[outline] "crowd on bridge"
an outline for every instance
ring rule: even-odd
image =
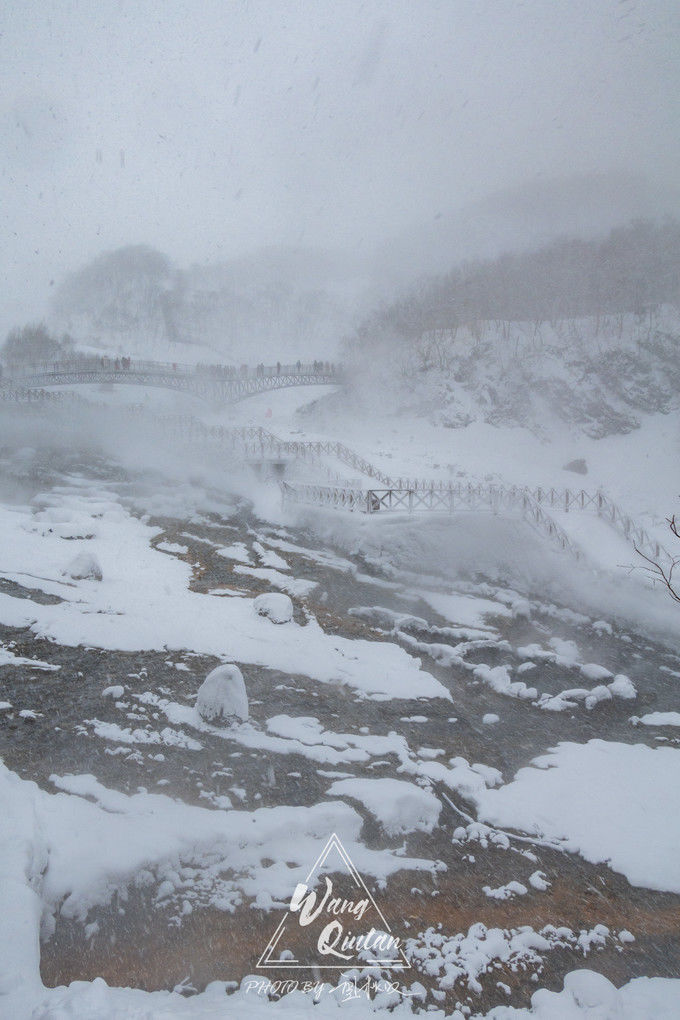
[[[114,371],[121,371],[119,370],[129,371],[131,367],[131,357],[122,357],[114,359],[112,366],[109,357],[102,357],[100,360],[102,368],[105,370],[113,368]],[[55,367],[55,371],[58,371],[58,367]]]
[[[252,367],[245,363],[239,366],[200,362],[194,365],[137,360],[133,363],[131,356],[117,356],[113,358],[107,355],[82,354],[78,356],[56,361],[25,364],[19,372],[13,373],[21,377],[88,373],[105,374],[118,372],[165,373],[200,376],[222,381],[256,378],[267,378],[320,375],[331,376],[339,375],[341,367],[333,363],[317,360],[306,364],[299,360],[293,364],[284,364],[278,360],[274,365],[265,365],[263,361]]]

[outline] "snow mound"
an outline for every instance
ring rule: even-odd
[[[506,900],[518,895],[526,895],[528,891],[527,887],[515,879],[505,885],[497,888],[492,888],[489,886],[483,886],[483,892],[487,897],[499,900]]]
[[[211,722],[218,719],[228,719],[234,716],[241,720],[247,720],[249,713],[247,694],[243,677],[238,667],[232,664],[216,667],[210,672],[197,692],[196,710],[205,721]]]
[[[293,604],[289,596],[281,593],[267,593],[258,596],[254,599],[253,606],[255,612],[259,615],[266,617],[272,622],[278,624],[288,623],[293,617]]]
[[[115,699],[119,699],[123,697],[124,693],[124,687],[121,685],[112,685],[105,688],[102,692],[102,697],[109,697]]]
[[[657,712],[648,713],[641,717],[636,716],[632,716],[630,720],[634,725],[642,724],[652,726],[680,726],[680,713],[674,711],[664,712],[657,711]]]
[[[382,826],[388,835],[398,835],[418,830],[430,833],[437,822],[442,806],[439,800],[434,794],[411,783],[386,777],[375,779],[356,778],[340,780],[333,783],[328,792],[330,796],[347,796],[362,803]]]
[[[487,1020],[504,1020],[511,1017],[515,1020],[526,1017],[532,1020],[568,1020],[580,1018],[634,1020],[671,1018],[676,1016],[680,999],[680,982],[674,979],[636,978],[619,990],[604,976],[593,971],[585,969],[571,972],[565,976],[563,991],[557,992],[541,989],[533,994],[530,1009],[513,1009],[503,1006],[497,1007],[487,1014]]]
[[[84,579],[93,579],[101,582],[103,575],[101,567],[95,556],[89,553],[81,553],[76,556],[62,572],[62,576],[67,576],[75,580]]]
[[[529,877],[529,884],[534,888],[540,891],[545,891],[549,888],[551,884],[545,876],[544,872],[537,870]]]
[[[625,699],[635,699],[637,695],[637,691],[633,683],[630,678],[623,674],[617,674],[612,682],[607,685],[613,695]]]

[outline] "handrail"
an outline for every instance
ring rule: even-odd
[[[127,414],[144,418],[191,439],[217,443],[223,451],[227,450],[237,459],[286,458],[311,460],[330,475],[321,458],[329,455],[383,484],[383,489],[368,489],[345,485],[320,486],[284,483],[284,496],[288,501],[331,506],[370,513],[399,510],[411,513],[428,510],[453,512],[461,503],[471,507],[475,500],[480,508],[520,507],[523,515],[542,531],[556,539],[563,548],[574,548],[565,531],[544,508],[566,512],[574,510],[594,512],[641,552],[657,562],[674,562],[671,554],[640,525],[603,492],[538,487],[534,488],[483,483],[468,483],[402,479],[394,480],[342,443],[334,441],[283,440],[260,426],[208,426],[192,415],[153,416],[142,407],[128,410]],[[0,387],[0,399],[27,403],[87,403],[75,394],[53,394],[44,390]]]
[[[13,365],[7,376],[13,380],[33,377],[96,372],[106,376],[114,375],[119,372],[134,373],[155,373],[159,375],[173,374],[193,377],[198,376],[212,378],[217,380],[275,378],[285,375],[323,375],[342,376],[342,365],[320,360],[312,362],[280,363],[272,365],[233,365],[200,363],[193,364],[166,362],[106,355],[91,355],[48,361],[31,362],[25,365]]]
[[[579,558],[579,551],[559,524],[542,509],[528,491],[491,485],[484,486],[456,484],[444,489],[436,488],[421,490],[402,488],[370,489],[304,484],[295,484],[280,482],[284,500],[301,504],[325,506],[370,514],[382,512],[444,512],[448,513],[487,510],[497,514],[502,509],[519,509],[523,517],[558,544],[564,550]]]

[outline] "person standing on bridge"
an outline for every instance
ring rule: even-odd
[[[277,361],[276,365],[277,375],[280,375],[281,371],[281,365],[280,361]]]
[[[298,374],[300,374],[301,370],[301,362],[298,358],[298,360],[296,363],[296,369]]]

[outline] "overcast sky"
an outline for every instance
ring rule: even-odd
[[[424,221],[512,184],[576,173],[641,171],[662,184],[676,182],[680,165],[680,3],[676,0],[345,0],[193,0],[189,2],[0,0],[0,214],[3,232],[0,266],[5,318],[42,305],[46,283],[102,250],[146,241],[182,262],[231,256],[267,243],[324,245],[366,250],[411,222]]]

